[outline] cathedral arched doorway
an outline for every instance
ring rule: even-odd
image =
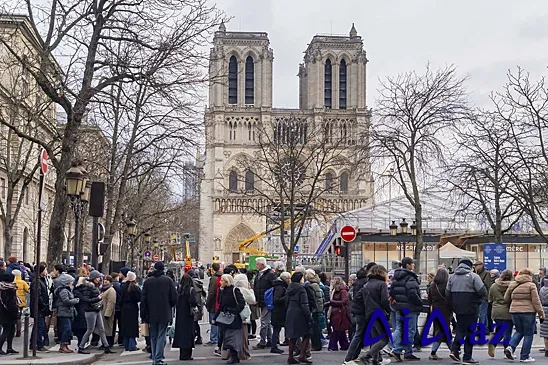
[[[250,238],[256,235],[256,234],[250,227],[243,223],[240,223],[231,230],[228,234],[224,242],[223,253],[225,263],[244,263],[244,258],[243,253],[240,252],[238,247],[239,243],[246,239]]]

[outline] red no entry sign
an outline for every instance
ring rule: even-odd
[[[153,257],[154,262],[155,261],[158,261],[159,259],[159,257],[156,253]]]
[[[350,242],[354,241],[357,235],[354,227],[348,225],[343,227],[342,228],[340,232],[340,233],[342,240],[346,242]]]
[[[42,149],[40,155],[40,160],[41,170],[44,175],[47,174],[48,168],[48,160],[49,158],[46,150],[44,149]]]

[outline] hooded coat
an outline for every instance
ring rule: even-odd
[[[509,311],[509,303],[504,300],[504,297],[509,285],[510,285],[511,281],[502,281],[499,276],[494,282],[489,291],[488,300],[492,307],[492,318],[495,322],[498,320],[502,320],[507,321],[512,319],[511,315]]]
[[[299,283],[292,283],[287,288],[285,299],[285,307],[287,308],[285,326],[285,336],[290,339],[295,339],[310,335],[313,321],[308,302],[308,296],[304,287]]]
[[[151,324],[154,323],[166,325],[172,321],[172,309],[176,305],[178,297],[173,280],[166,276],[163,271],[155,270],[151,274],[145,281],[143,285],[141,299],[141,305],[140,309],[142,322]]]
[[[137,284],[133,285],[131,291],[129,290],[130,282],[125,281],[121,287],[121,294],[120,329],[120,336],[131,338],[139,337],[139,304],[142,296],[141,289]]]
[[[221,277],[223,273],[220,270],[211,277],[209,281],[207,297],[206,302],[206,308],[209,313],[215,313],[218,308],[218,298],[220,290],[220,285]]]
[[[330,305],[331,309],[329,318],[333,331],[343,331],[350,330],[351,326],[351,322],[349,314],[350,313],[348,305],[349,298],[348,291],[347,287],[343,287],[339,290],[333,289],[332,298],[330,301]]]
[[[316,274],[316,276],[310,279],[309,284],[312,288],[314,291],[316,303],[316,307],[314,311],[314,313],[323,313],[324,311],[324,295],[323,291],[319,285],[320,281],[319,277]]]
[[[488,293],[485,285],[481,278],[475,273],[474,273],[469,265],[465,263],[460,263],[454,274],[450,276],[446,290],[446,297],[450,302],[454,313],[459,314],[463,314],[477,315],[479,312],[479,306],[483,298],[487,298]]]
[[[273,282],[274,288],[273,296],[274,304],[274,308],[272,312],[271,319],[271,323],[273,327],[284,327],[286,318],[286,306],[285,299],[286,291],[288,286],[286,282],[279,278]]]
[[[73,319],[76,315],[76,311],[75,306],[79,303],[80,299],[75,297],[72,289],[69,285],[73,280],[72,276],[65,274],[61,274],[58,279],[58,286],[54,294],[55,301],[54,306],[57,310],[57,316],[63,318],[69,318]]]
[[[17,296],[19,299],[19,308],[23,308],[27,307],[27,296],[30,292],[30,288],[27,282],[23,280],[22,276],[18,275],[15,275],[15,283],[17,287]]]
[[[504,297],[505,301],[510,303],[510,313],[538,313],[540,318],[544,318],[544,313],[536,286],[533,282],[532,276],[524,274],[520,274],[516,276],[515,281],[510,283]]]
[[[256,298],[253,290],[249,288],[249,282],[246,274],[237,274],[234,278],[234,286],[238,288],[242,294],[247,305],[250,306],[256,303]],[[249,317],[246,323],[250,323],[250,319]]]
[[[206,297],[207,294],[205,290],[204,291],[204,286],[203,281],[197,278],[193,278],[194,288],[196,296],[196,300],[198,309],[198,313],[194,316],[194,321],[199,321],[203,319],[203,312],[204,304]]]
[[[191,308],[198,305],[196,298],[197,296],[194,287],[187,286],[189,287],[180,287],[177,299],[176,310],[175,335],[173,339],[173,348],[190,349],[194,348],[194,339],[195,335],[194,322],[194,316],[191,312]]]
[[[540,290],[539,295],[543,309],[545,314],[548,313],[548,278],[544,278],[541,282],[541,286]],[[545,339],[548,339],[548,322],[546,319],[540,326],[540,336]]]

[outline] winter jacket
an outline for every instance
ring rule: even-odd
[[[478,276],[479,276],[486,287],[488,293],[492,284],[491,275],[490,277],[490,272],[483,267],[480,271],[477,272]]]
[[[119,312],[121,309],[121,283],[118,281],[114,281],[113,283],[113,287],[116,293],[116,299],[115,312]]]
[[[417,274],[410,270],[401,268],[395,270],[394,277],[393,277],[389,293],[391,298],[396,301],[393,305],[393,310],[400,311],[407,307],[412,312],[421,312],[423,309],[423,304],[420,292],[420,287]]]
[[[313,327],[313,321],[308,302],[308,296],[305,289],[301,284],[292,282],[288,287],[285,298],[285,307],[287,308],[285,326],[285,336],[290,339],[296,339],[305,336],[309,336]]]
[[[545,279],[541,281],[541,287],[539,293],[539,295],[543,308],[545,314],[548,313],[548,278],[543,278]],[[545,320],[540,326],[540,336],[545,339],[548,339],[548,320]]]
[[[321,284],[320,286],[323,292],[324,296],[324,303],[328,302],[330,299],[330,289],[329,282],[325,281],[327,282]]]
[[[546,285],[547,283],[545,283],[545,285],[541,287],[539,294],[540,299],[543,306],[544,307],[548,307],[548,285]],[[548,281],[548,279],[545,280]]]
[[[27,305],[26,293],[27,294],[31,293],[30,292],[28,283],[23,280],[21,276],[17,275],[15,277],[15,283],[17,287],[17,291],[16,292],[19,299],[19,307],[24,309]]]
[[[250,306],[256,303],[256,299],[253,290],[249,289],[249,282],[246,274],[239,274],[234,277],[234,286],[238,288],[242,294],[243,297],[247,305]],[[245,323],[250,323],[251,318],[246,318]]]
[[[72,325],[72,330],[78,329],[82,330],[87,328],[87,325],[85,317],[85,312],[84,308],[88,305],[82,300],[86,298],[84,293],[85,291],[85,279],[80,277],[73,291],[74,297],[80,299],[79,303],[75,305],[76,315],[73,320]]]
[[[16,262],[9,264],[6,268],[5,273],[12,273],[13,270],[17,270],[21,271],[21,276],[24,281],[26,278],[26,271],[21,269],[21,267],[18,262]]]
[[[345,331],[351,329],[351,323],[349,313],[348,303],[349,299],[348,290],[345,286],[339,290],[332,293],[332,298],[330,301],[330,307],[331,307],[329,320],[334,331]]]
[[[172,309],[176,306],[177,300],[177,294],[173,280],[164,275],[163,271],[154,270],[151,274],[144,282],[141,295],[141,307],[140,305],[141,320],[145,323],[167,324],[172,321]]]
[[[543,287],[544,286],[548,286],[548,268],[544,267],[543,269],[546,274],[544,277],[539,277],[539,289]]]
[[[39,290],[38,301],[38,309],[42,316],[46,317],[50,315],[51,313],[49,305],[49,292],[47,287],[46,282],[44,277],[40,277],[38,281],[38,286],[36,289],[34,281],[31,286],[30,301],[30,307],[33,308],[34,298],[33,294],[35,290]],[[34,316],[34,310],[31,311],[31,316]]]
[[[363,287],[366,283],[368,279],[367,278],[367,273],[368,272],[363,269],[359,269],[357,273],[357,279],[353,284],[350,290],[352,295],[352,298],[356,298],[356,297],[358,293]]]
[[[451,304],[454,313],[459,314],[473,314],[477,315],[479,312],[479,306],[482,300],[486,298],[488,294],[485,284],[477,274],[472,271],[471,267],[463,263],[460,263],[454,274],[450,276],[446,290],[446,298]]]
[[[83,302],[84,304],[82,308],[84,312],[99,312],[101,309],[96,306],[92,305],[96,303],[101,302],[101,298],[99,298],[100,293],[98,288],[92,283],[86,280],[80,285],[82,286],[81,293],[80,302]]]
[[[286,315],[285,298],[287,287],[287,283],[279,278],[273,282],[274,288],[273,296],[274,304],[274,308],[271,315],[271,323],[273,327],[284,327],[285,323]]]
[[[72,288],[66,285],[62,285],[57,288],[54,294],[55,298],[55,307],[57,310],[57,316],[63,318],[69,318],[73,319],[76,315],[75,305],[79,303],[80,299],[75,297],[72,291]]]
[[[231,325],[223,325],[223,327],[233,329],[242,329],[242,320],[239,314],[244,309],[245,305],[245,300],[240,290],[232,285],[231,286],[227,286],[221,289],[219,295],[219,307],[213,318],[215,321],[222,312],[226,312],[234,314],[235,318]],[[217,324],[220,326],[222,324]]]
[[[373,313],[377,308],[381,308],[386,313],[390,313],[390,305],[387,285],[385,279],[379,276],[372,275],[368,279],[365,285],[356,294],[352,303],[351,314],[364,316]],[[363,301],[366,296],[371,297],[367,304]],[[366,304],[367,306],[367,313],[366,313]]]
[[[218,308],[218,297],[220,289],[220,284],[222,273],[221,271],[218,271],[210,278],[209,283],[207,296],[206,301],[206,308],[209,313],[215,313]]]
[[[203,283],[200,279],[194,278],[196,279],[193,279],[194,286],[194,290],[196,297],[197,306],[199,311],[198,312],[194,317],[194,321],[198,321],[202,320],[203,316],[204,300],[205,299],[207,294],[204,290]]]
[[[12,325],[16,323],[19,311],[17,304],[16,287],[15,283],[0,282],[0,325]],[[4,327],[4,331],[6,330]]]
[[[503,281],[499,278],[497,278],[494,283],[491,287],[489,291],[488,300],[492,307],[492,314],[491,316],[493,321],[502,320],[512,320],[511,314],[509,312],[509,303],[504,300],[505,294],[511,281]]]
[[[311,279],[310,285],[314,291],[316,303],[316,307],[314,311],[314,313],[323,313],[324,311],[324,294],[319,285],[319,278],[314,277],[316,278]]]
[[[521,274],[516,276],[515,281],[510,283],[503,299],[510,304],[510,313],[538,313],[539,317],[544,319],[544,313],[536,286],[532,281],[532,276],[523,274]]]
[[[445,321],[445,327],[440,324],[439,321],[434,321],[434,333],[436,336],[445,334],[444,328],[446,328],[450,325],[453,314],[450,304],[446,296],[446,285],[441,284],[441,285],[431,282],[427,287],[428,303],[431,308],[431,310],[436,309],[440,311]]]
[[[272,287],[273,283],[276,279],[275,273],[270,269],[267,268],[262,271],[258,273],[255,279],[253,287],[259,308],[265,307],[264,295],[266,291]]]

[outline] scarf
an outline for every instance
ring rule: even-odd
[[[4,291],[5,290],[13,289],[16,290],[17,288],[16,284],[14,283],[0,282],[0,290]]]
[[[112,287],[112,284],[103,284],[100,290],[102,291],[100,292],[104,292]]]

